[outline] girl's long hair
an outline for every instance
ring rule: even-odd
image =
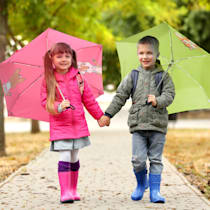
[[[62,53],[69,53],[72,57],[72,66],[75,68],[77,68],[77,62],[76,53],[68,44],[64,43],[55,43],[57,44],[53,45],[51,49],[47,51],[44,57],[44,72],[46,84],[47,92],[47,99],[46,108],[48,112],[52,114],[56,114],[55,107],[54,109],[54,104],[56,96],[56,80],[54,75],[54,71],[55,69],[53,67],[52,58],[55,54]]]

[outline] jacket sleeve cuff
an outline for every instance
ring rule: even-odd
[[[61,105],[61,103],[59,104],[57,109],[58,113],[61,113],[63,111]]]
[[[104,115],[110,118],[114,117],[110,114],[106,112],[105,111]]]
[[[163,104],[161,103],[161,99],[160,98],[156,98],[157,103],[156,108],[163,108]]]

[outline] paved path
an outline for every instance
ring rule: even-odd
[[[0,209],[33,209],[42,210],[65,209],[105,209],[114,209],[118,210],[125,209],[188,209],[205,210],[210,209],[209,203],[196,189],[192,188],[183,176],[164,158],[164,165],[163,180],[161,190],[162,195],[166,197],[166,204],[154,204],[149,202],[149,191],[146,192],[142,201],[135,202],[130,199],[130,195],[135,186],[135,180],[130,162],[131,154],[131,149],[130,134],[126,131],[113,131],[109,132],[105,131],[93,131],[91,137],[92,145],[80,151],[80,158],[81,164],[79,182],[79,191],[81,195],[81,200],[72,204],[59,204],[59,190],[57,174],[57,168],[58,154],[50,152],[46,150],[28,165],[20,169],[8,179],[4,183],[0,184]]]
[[[36,159],[20,169],[12,175],[4,182],[0,184],[0,210],[19,209],[47,210],[60,209],[74,209],[85,210],[100,209],[104,210],[145,209],[157,209],[198,210],[206,210],[210,209],[210,203],[200,193],[200,192],[190,185],[182,175],[164,158],[164,165],[163,180],[161,188],[161,193],[166,199],[166,204],[154,204],[149,202],[149,191],[146,192],[142,201],[133,202],[130,198],[131,194],[136,185],[135,177],[132,172],[132,167],[130,162],[131,156],[131,137],[128,132],[128,128],[126,124],[127,118],[127,107],[119,112],[113,119],[109,128],[99,128],[96,121],[95,121],[87,115],[88,124],[91,132],[91,139],[92,145],[80,151],[80,160],[81,164],[79,182],[79,191],[81,195],[81,201],[70,204],[60,204],[59,199],[59,190],[57,172],[58,153],[49,152],[48,149],[42,152]],[[7,132],[22,131],[30,131],[30,122],[16,120],[14,121],[6,119],[6,126]],[[41,126],[42,130],[48,130],[48,124],[42,123]],[[195,121],[191,126],[196,125]]]

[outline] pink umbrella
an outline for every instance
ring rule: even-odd
[[[102,69],[102,47],[101,45],[84,40],[65,34],[49,28],[20,50],[16,52],[9,58],[0,64],[0,79],[2,83],[7,104],[8,116],[13,116],[45,121],[49,121],[48,113],[40,106],[40,86],[44,76],[43,59],[45,52],[50,49],[52,45],[58,42],[64,42],[69,44],[76,51],[79,69],[82,74],[88,83],[95,97],[97,97],[103,94]]]

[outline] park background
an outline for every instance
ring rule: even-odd
[[[122,39],[157,25],[162,22],[166,22],[208,52],[210,52],[210,2],[207,0],[193,1],[195,0],[143,0],[125,0],[85,0],[0,0],[0,61],[3,61],[13,53],[23,47],[41,33],[48,28],[52,28],[57,30],[79,38],[98,43],[103,45],[103,78],[104,88],[107,93],[114,91],[121,81],[120,66],[116,49],[116,42]],[[210,133],[210,129],[193,129],[187,130],[170,128],[168,133],[166,146],[164,155],[185,175],[192,184],[197,186],[200,191],[210,200],[210,152],[209,143]],[[0,88],[0,182],[2,181],[21,166],[26,164],[49,145],[47,132],[40,132],[40,125],[38,121],[31,121],[31,133],[5,133],[5,121],[12,121],[20,122],[25,119],[9,118],[5,117],[5,112],[2,88]],[[184,118],[203,119],[210,119],[210,110],[197,110],[199,111],[180,113],[176,116],[176,120]]]

